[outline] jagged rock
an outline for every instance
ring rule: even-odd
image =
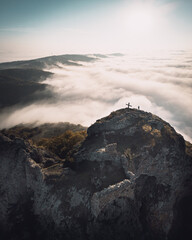
[[[132,109],[121,109],[111,114],[107,117],[99,120],[88,129],[88,136],[74,157],[76,164],[74,168],[66,167],[53,155],[33,146],[21,139],[15,138],[11,139],[0,134],[0,230],[4,239],[87,239],[93,240],[100,239],[160,240],[191,239],[192,211],[191,203],[192,199],[192,146],[167,123],[161,119],[149,113]]]

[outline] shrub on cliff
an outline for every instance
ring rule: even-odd
[[[70,159],[72,153],[75,147],[76,146],[82,142],[85,138],[87,134],[86,131],[80,131],[74,132],[70,130],[67,130],[65,133],[59,136],[50,138],[43,138],[36,143],[37,146],[40,146],[45,148],[59,156],[61,158]]]

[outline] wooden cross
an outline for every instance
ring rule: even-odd
[[[128,106],[128,108],[132,107],[130,103],[126,104]]]

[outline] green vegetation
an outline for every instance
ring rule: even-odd
[[[86,137],[87,133],[86,128],[80,125],[71,124],[67,122],[65,123],[49,123],[43,124],[39,126],[29,125],[24,125],[22,124],[9,129],[5,129],[0,131],[5,135],[11,138],[19,137],[29,141],[31,145],[35,145],[37,147],[45,149],[55,154],[60,158],[66,160],[64,161],[69,163],[73,162],[73,154],[77,151],[79,147]]]
[[[124,154],[127,158],[128,160],[127,165],[128,163],[128,168],[132,171],[134,171],[135,167],[134,160],[133,161],[134,155],[131,149],[132,148],[127,148],[124,152]]]
[[[44,148],[52,152],[61,158],[65,158],[66,160],[73,161],[73,160],[71,157],[71,155],[77,146],[78,145],[84,140],[87,135],[86,131],[80,131],[74,132],[70,130],[67,130],[65,133],[59,136],[50,138],[44,138],[36,142],[36,145]]]
[[[53,73],[46,71],[44,71],[36,69],[24,69],[26,68],[22,69],[15,68],[11,69],[6,69],[0,70],[0,76],[6,78],[11,78],[19,80],[22,80],[26,82],[40,82],[44,80],[48,77],[49,77],[54,74]]]
[[[142,126],[142,128],[145,132],[149,133],[147,132],[151,132],[152,128],[150,125],[149,125],[146,124]]]
[[[46,89],[47,88],[47,84],[43,84],[36,82],[31,81],[27,81],[20,79],[11,77],[3,76],[2,77],[0,73],[0,108],[2,108],[15,105],[19,103],[21,103],[25,104],[30,102],[34,102],[38,100],[47,99],[51,99],[52,95],[51,91]]]
[[[189,154],[187,155],[192,156],[192,144],[190,142],[186,141],[185,142],[185,148],[186,154]]]
[[[8,136],[9,137],[14,136],[20,138],[22,138],[26,140],[30,140],[33,139],[34,136],[38,135],[41,131],[42,130],[38,127],[27,126],[20,124],[22,125],[19,125],[9,129],[4,129],[3,128],[2,133]]]
[[[132,160],[132,157],[131,148],[127,148],[124,152],[125,156],[130,160]]]
[[[7,135],[9,137],[12,135],[16,137],[17,137],[29,140],[29,139],[33,141],[32,142],[36,143],[38,141],[43,138],[49,138],[56,137],[61,135],[68,130],[74,131],[73,132],[86,130],[87,128],[79,124],[77,125],[66,122],[60,122],[58,123],[47,123],[40,125],[36,126],[33,124],[20,124],[16,126],[9,129],[6,129],[2,130],[3,134]]]
[[[41,82],[52,75],[52,73],[50,72],[44,71],[36,69],[26,69],[28,68],[20,69],[14,68],[12,69],[0,69],[0,108],[2,108],[15,105],[19,103],[20,104],[25,104],[29,102],[34,102],[38,100],[47,99],[51,99],[53,96],[51,90],[47,89],[48,84],[44,84]]]

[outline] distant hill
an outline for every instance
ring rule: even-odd
[[[10,77],[8,76],[2,76],[0,73],[0,109],[3,108],[16,105],[16,104],[20,104],[24,105],[30,102],[34,102],[39,100],[48,99],[52,98],[52,94],[51,91],[46,89],[48,85],[33,81],[28,81],[21,78]]]
[[[54,74],[53,73],[46,71],[35,69],[26,68],[24,69],[10,68],[12,69],[6,69],[0,70],[0,77],[2,78],[4,77],[18,79],[26,81],[39,82],[43,81],[44,80],[48,77],[49,77]]]
[[[42,69],[51,67],[56,66],[58,67],[58,63],[64,64],[65,65],[80,66],[82,65],[77,62],[86,62],[95,61],[96,59],[96,57],[92,57],[85,55],[61,55],[57,56],[49,56],[47,57],[30,60],[20,61],[8,62],[4,63],[0,63],[0,69],[10,69],[14,68],[29,69],[29,68],[42,70]]]
[[[95,56],[91,57],[87,55],[61,55],[59,56],[52,56],[30,60],[22,61],[16,61],[12,62],[0,63],[0,109],[20,104],[21,105],[25,105],[34,102],[44,100],[53,100],[53,94],[50,88],[48,90],[48,85],[41,82],[49,77],[54,73],[42,70],[44,69],[56,67],[60,68],[60,64],[75,66],[81,66],[80,62],[88,62],[95,61],[98,57]]]

